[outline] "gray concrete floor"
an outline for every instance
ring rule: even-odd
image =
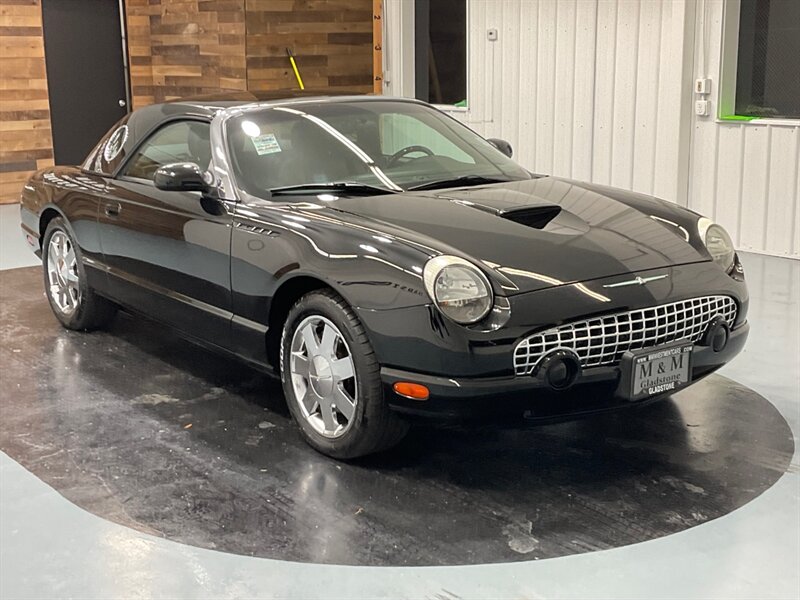
[[[23,237],[20,227],[19,205],[14,204],[10,205],[0,205],[0,269],[8,269],[38,265],[40,261],[29,249]]]
[[[0,452],[0,598],[229,598],[252,597],[277,598],[502,598],[796,598],[800,597],[800,466],[797,449],[788,471],[765,493],[725,516],[670,536],[616,549],[531,562],[462,567],[343,567],[306,564],[247,557],[192,547],[139,532],[105,520],[74,505],[6,455]],[[753,330],[745,352],[721,373],[753,389],[771,401],[791,427],[797,448],[800,414],[800,262],[750,254],[743,257],[751,293],[750,321]],[[0,269],[38,264],[19,234],[17,207],[1,206],[0,211]]]

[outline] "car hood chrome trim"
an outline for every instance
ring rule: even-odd
[[[650,282],[665,279],[669,277],[669,274],[664,274],[655,276],[647,277],[642,277],[638,276],[633,279],[611,284],[606,284],[602,286],[605,288],[615,288],[628,286],[635,285],[644,285]]]

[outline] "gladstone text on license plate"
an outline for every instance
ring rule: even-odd
[[[690,382],[691,374],[691,355],[693,346],[687,343],[668,347],[653,348],[634,355],[632,363],[632,384],[630,398],[636,400],[659,394],[676,391]]]

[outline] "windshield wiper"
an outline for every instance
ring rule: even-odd
[[[269,190],[272,195],[277,195],[308,192],[323,192],[330,191],[353,195],[374,195],[395,193],[393,190],[368,184],[356,182],[341,181],[339,182],[317,183],[309,183],[286,186],[273,188]]]
[[[470,185],[477,185],[497,183],[512,181],[511,179],[506,179],[486,177],[478,175],[467,175],[453,178],[434,181],[409,188],[411,191],[422,190],[429,190]]]

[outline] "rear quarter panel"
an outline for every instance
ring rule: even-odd
[[[55,167],[36,172],[24,186],[21,201],[21,219],[23,231],[38,241],[38,248],[40,252],[47,223],[55,216],[62,216],[85,258],[91,261],[102,261],[102,254],[97,229],[98,194],[106,187],[102,177],[83,173],[76,167]],[[87,270],[90,285],[101,291],[104,287],[104,276],[96,273],[91,268]]]

